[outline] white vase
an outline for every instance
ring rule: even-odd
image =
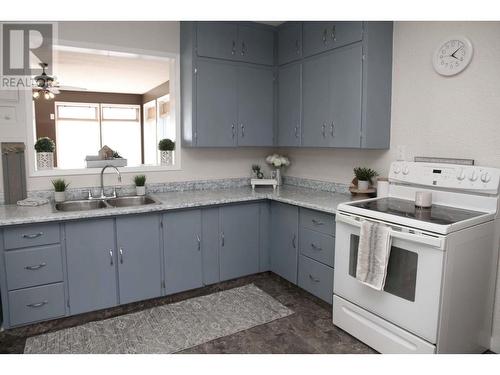
[[[136,186],[136,195],[141,196],[145,195],[146,188],[144,187],[146,186]]]
[[[54,196],[55,202],[64,202],[66,200],[65,191],[59,192],[55,191],[57,192],[54,192]]]
[[[164,166],[169,166],[173,165],[173,155],[174,151],[160,151],[161,161],[161,165]]]
[[[37,155],[37,169],[40,170],[44,170],[53,169],[54,165],[54,161],[53,152],[38,152]]]
[[[358,180],[358,190],[364,191],[368,190],[369,185],[369,181],[366,181]]]

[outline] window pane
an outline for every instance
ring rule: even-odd
[[[130,120],[134,121],[138,120],[138,107],[128,107],[102,106],[102,116],[103,120]]]
[[[85,157],[88,155],[97,155],[100,145],[100,138],[99,123],[95,121],[61,120],[56,121],[56,131],[57,147],[56,151],[58,168],[65,169],[74,169],[85,168]]]
[[[158,165],[157,153],[157,146],[158,142],[156,128],[156,102],[152,101],[144,105],[144,125],[143,129],[144,135],[144,164],[153,165]]]
[[[127,159],[127,166],[137,166],[141,165],[141,129],[139,121],[102,121],[102,146],[106,145],[113,150],[118,152],[122,157]]]
[[[57,115],[59,119],[80,119],[93,120],[97,120],[97,106],[92,105],[90,106],[81,106],[61,105],[57,105]]]

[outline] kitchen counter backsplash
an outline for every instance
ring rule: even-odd
[[[324,191],[335,193],[348,194],[349,192],[349,185],[345,184],[332,182],[309,179],[297,177],[289,176],[284,176],[282,177],[284,185],[290,185],[300,187],[307,188]]]

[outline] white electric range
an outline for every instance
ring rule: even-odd
[[[485,167],[417,162],[393,162],[390,168],[388,197],[368,199],[341,204],[337,207],[333,312],[333,323],[382,353],[479,353],[489,348],[490,342],[500,227],[498,218],[500,170]],[[384,290],[378,291],[364,285],[355,279],[360,227],[363,220],[383,223],[391,227],[392,244]],[[432,193],[432,208],[416,208],[414,203],[415,191],[428,191]]]

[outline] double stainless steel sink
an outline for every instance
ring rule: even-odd
[[[159,204],[160,202],[150,196],[146,195],[147,196],[128,196],[91,200],[78,200],[61,202],[55,204],[55,210],[60,211],[68,212],[75,211],[84,211],[89,210],[111,208],[140,206],[154,204]]]

